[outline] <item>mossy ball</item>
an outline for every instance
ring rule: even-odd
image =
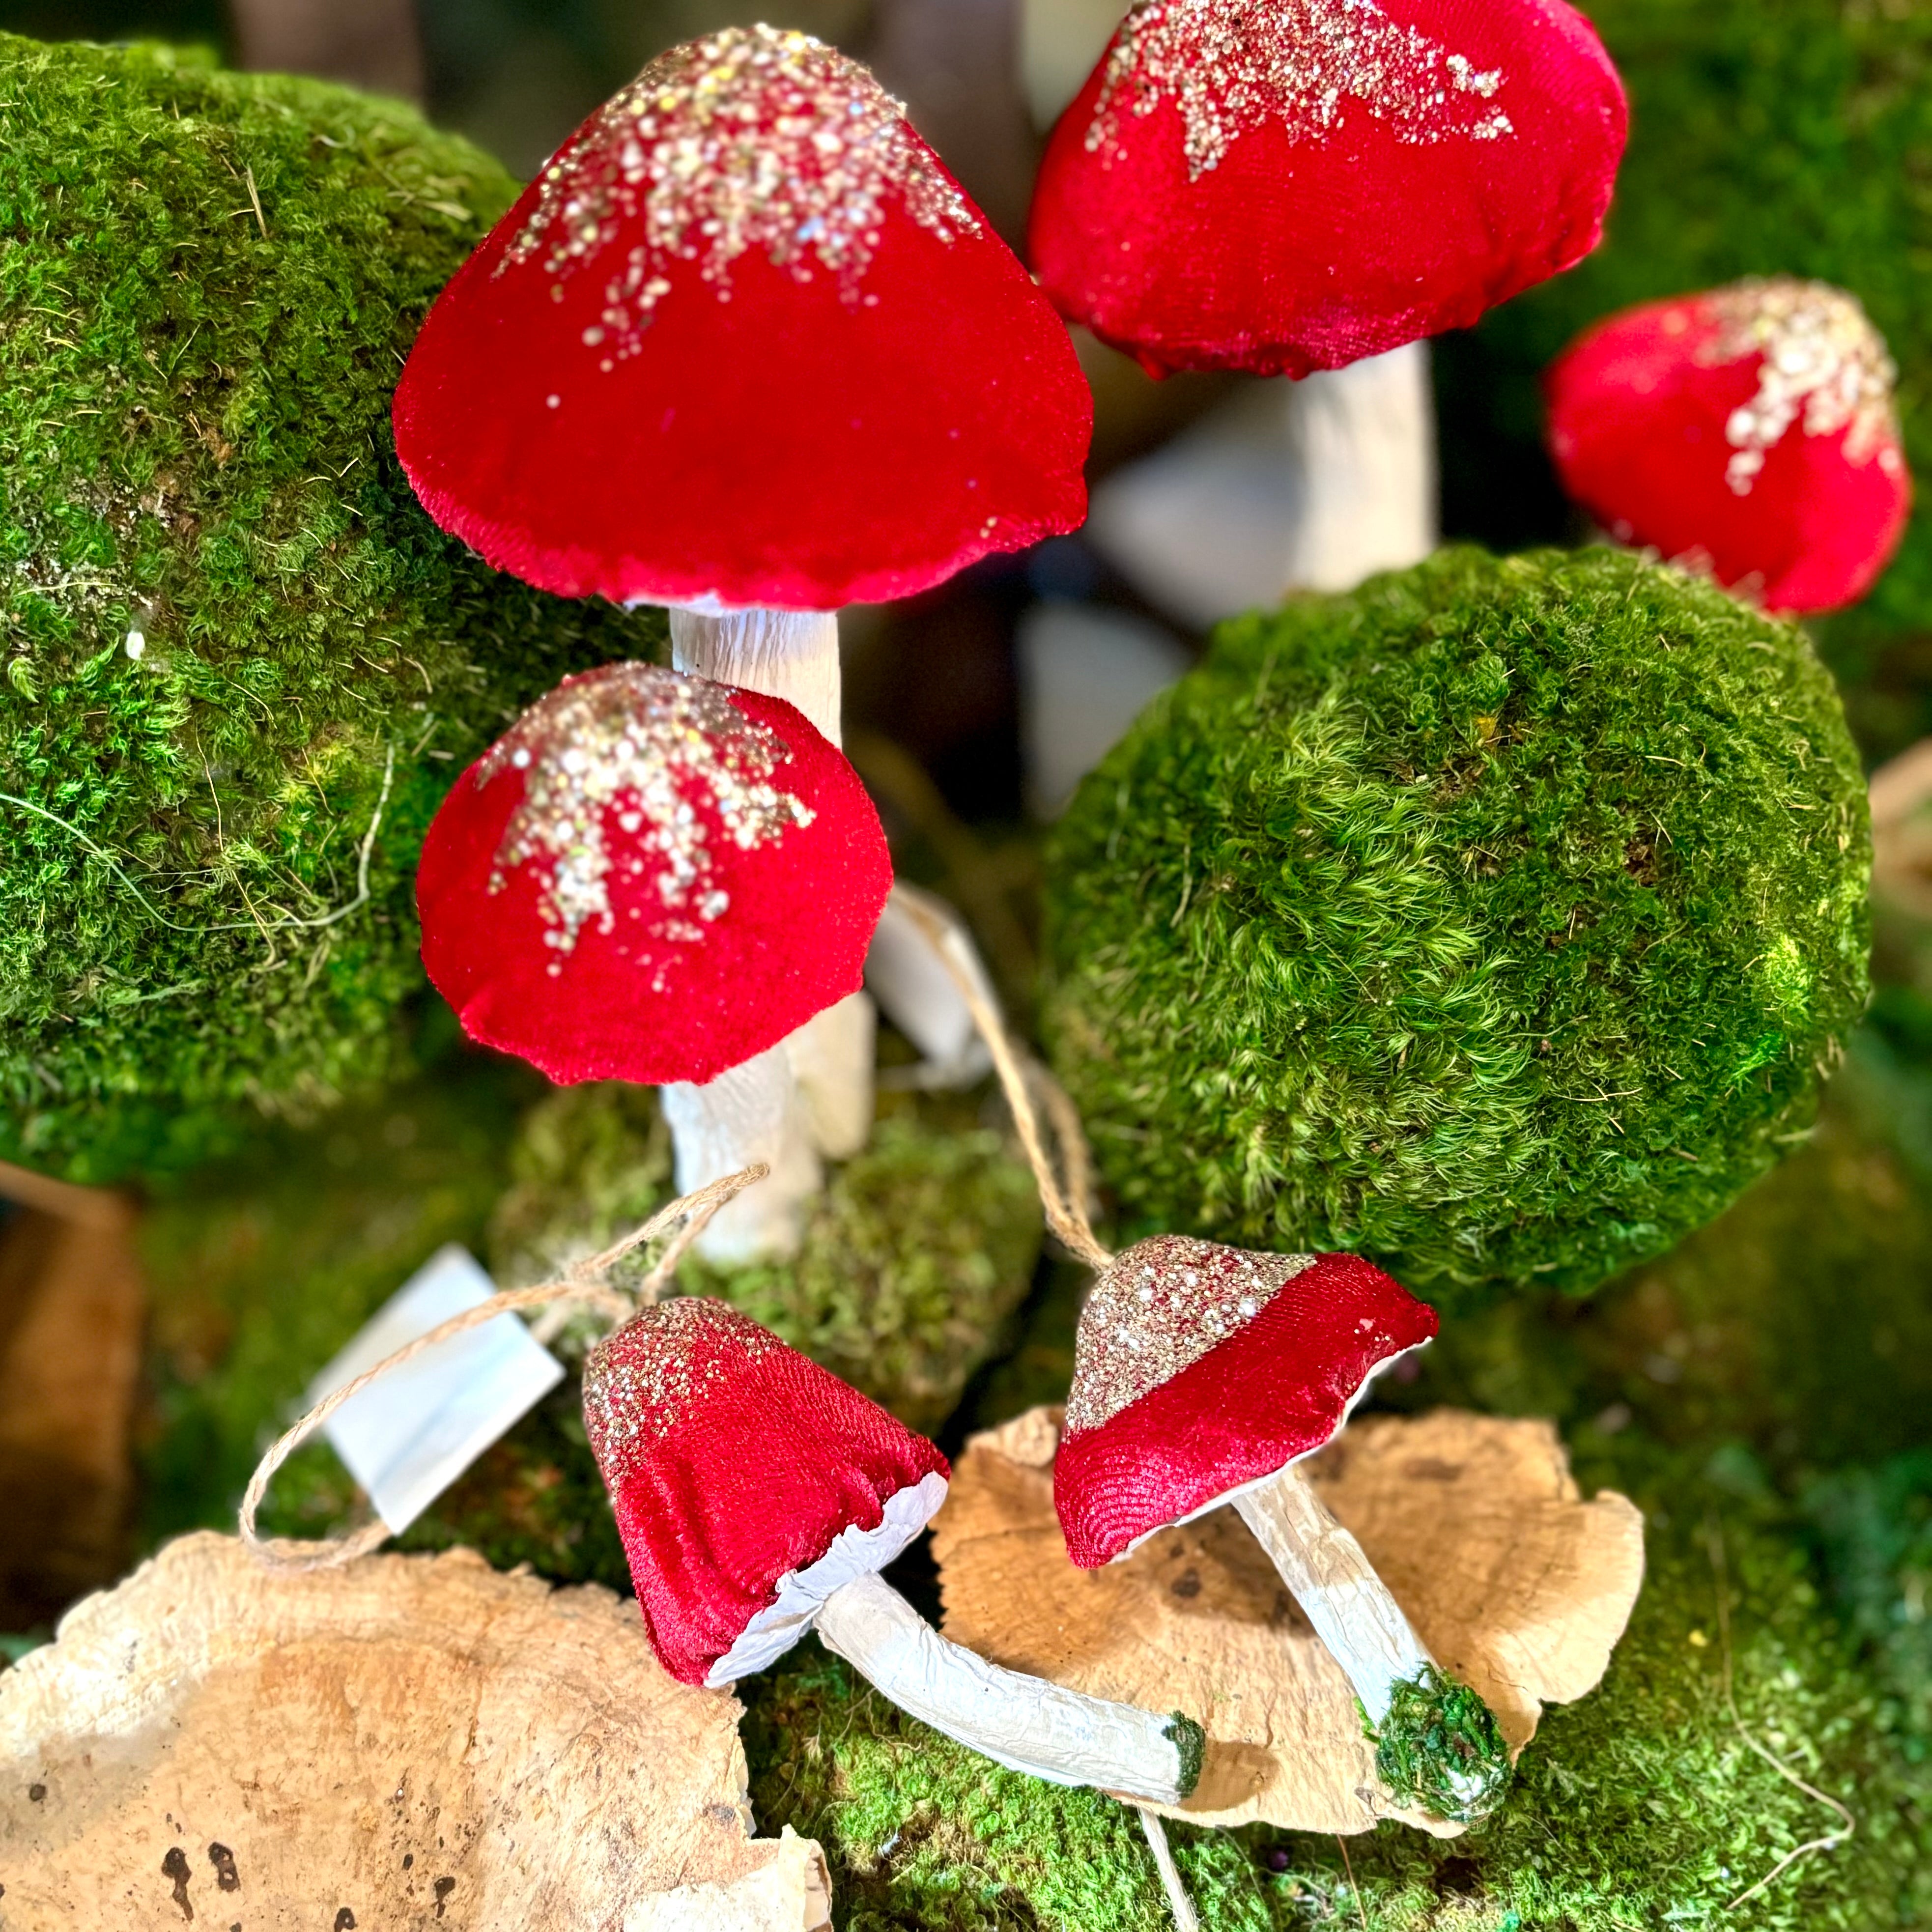
[[[398,1013],[422,986],[411,895],[422,833],[448,782],[522,706],[571,668],[652,651],[657,625],[529,592],[438,532],[410,496],[389,442],[388,398],[421,316],[514,191],[500,166],[399,106],[308,80],[236,75],[154,46],[110,49],[0,37],[7,136],[0,151],[0,1156],[93,1180],[192,1158],[236,1108],[288,1112],[396,1070],[409,1052]]]
[[[1577,1293],[1663,1250],[1717,1213],[1806,1130],[1840,1037],[1867,1000],[1868,830],[1862,774],[1832,685],[1801,631],[1755,614],[1707,584],[1606,549],[1504,559],[1458,548],[1343,596],[1301,601],[1223,626],[1202,665],[1154,703],[1081,788],[1049,847],[1045,1034],[1128,1221],[1275,1249],[1360,1250],[1438,1300],[1478,1288],[1536,1281]]]

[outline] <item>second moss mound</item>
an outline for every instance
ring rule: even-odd
[[[1530,1282],[1583,1292],[1710,1220],[1809,1124],[1823,1072],[1867,999],[1868,837],[1861,772],[1831,681],[1798,629],[1758,616],[1708,585],[1606,550],[1498,560],[1461,549],[1342,596],[1300,602],[1224,626],[1204,665],[1156,703],[1081,788],[1049,853],[1048,1039],[1130,1220],[1275,1248],[1362,1250],[1438,1298],[1479,1286]]]

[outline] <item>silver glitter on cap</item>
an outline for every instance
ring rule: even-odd
[[[568,681],[534,704],[492,748],[478,770],[479,785],[510,770],[523,774],[524,793],[506,824],[489,888],[502,890],[508,869],[530,865],[538,873],[545,944],[567,955],[587,924],[609,934],[616,924],[610,890],[614,871],[649,883],[643,902],[662,916],[643,918],[646,936],[683,944],[698,940],[730,908],[729,896],[712,881],[716,863],[701,805],[708,803],[724,837],[742,850],[756,850],[814,820],[812,809],[772,782],[790,751],[775,731],[746,717],[717,684],[644,664],[626,662]]]
[[[1399,140],[1413,144],[1499,139],[1515,131],[1505,111],[1490,104],[1504,84],[1501,69],[1478,70],[1469,59],[1412,28],[1400,27],[1372,0],[1143,0],[1130,12],[1112,44],[1085,147],[1110,159],[1118,143],[1121,110],[1144,117],[1166,99],[1178,103],[1191,180],[1217,167],[1238,136],[1276,119],[1292,142],[1322,139],[1358,112],[1391,124]]]
[[[1075,1369],[1065,1416],[1069,1431],[1096,1427],[1199,1360],[1253,1320],[1286,1284],[1313,1264],[1316,1256],[1248,1252],[1188,1237],[1161,1234],[1138,1243],[1115,1258],[1100,1275],[1082,1311],[1076,1335]]]
[[[777,1336],[729,1305],[706,1297],[677,1297],[645,1308],[591,1352],[582,1374],[586,1429],[608,1486],[614,1490],[630,1474],[644,1453],[675,1428],[700,1426],[703,1403],[752,1364],[784,1346]]]
[[[807,34],[760,26],[726,30],[661,55],[592,118],[571,146],[544,170],[538,202],[496,270],[533,262],[556,278],[586,267],[617,244],[629,244],[608,279],[602,317],[584,332],[586,347],[605,350],[604,366],[637,352],[655,306],[670,290],[675,264],[695,262],[722,301],[730,298],[730,264],[754,247],[803,284],[821,271],[835,278],[846,301],[854,303],[894,207],[942,240],[980,231],[974,211],[910,128],[904,110],[864,68]]]
[[[1849,429],[1843,448],[1848,460],[1861,465],[1877,454],[1889,469],[1899,464],[1898,424],[1892,400],[1898,370],[1882,338],[1854,296],[1829,284],[1787,278],[1750,278],[1712,293],[1706,303],[1718,322],[1718,332],[1697,352],[1699,362],[1713,367],[1760,355],[1756,393],[1727,418],[1725,437],[1732,452],[1725,470],[1727,484],[1738,496],[1748,495],[1768,454],[1802,416],[1803,434],[1826,436]]]

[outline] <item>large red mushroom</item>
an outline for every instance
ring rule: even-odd
[[[1112,1702],[992,1665],[940,1636],[878,1574],[920,1534],[944,1499],[950,1470],[940,1451],[856,1390],[725,1303],[685,1297],[647,1307],[596,1349],[583,1378],[586,1427],[610,1493],[648,1635],[668,1671],[686,1683],[722,1686],[769,1666],[812,1630],[900,1706],[1000,1762],[1063,1784],[1093,1784],[1172,1803],[1192,1791],[1200,1768],[1203,1734],[1191,1720]]]
[[[1340,366],[1477,319],[1484,309],[1575,263],[1597,244],[1625,137],[1628,115],[1622,86],[1592,28],[1560,0],[1139,0],[1052,133],[1036,191],[1028,244],[1043,287],[1064,314],[1138,357],[1154,372],[1216,367],[1295,376]]]
[[[1029,278],[891,99],[862,66],[805,34],[763,27],[729,29],[662,54],[579,128],[449,284],[426,320],[404,370],[393,410],[398,456],[430,514],[495,563],[547,591],[670,606],[674,661],[680,668],[788,699],[835,746],[839,740],[838,607],[920,591],[988,553],[1018,548],[1081,522],[1092,404],[1064,330]],[[788,1057],[765,1066],[769,1093],[668,1092],[686,1190],[760,1159],[796,1164],[746,1123],[800,1118]],[[734,1208],[706,1237],[711,1250],[782,1249],[782,1225],[756,1233]],[[841,1029],[850,1076],[870,1093],[869,1030]],[[784,1190],[770,1182],[741,1205],[776,1208]]]
[[[1892,399],[1896,367],[1856,298],[1829,284],[1785,278],[1752,278],[1717,290],[1644,304],[1614,315],[1587,331],[1553,364],[1546,379],[1549,442],[1564,489],[1615,537],[1709,571],[1718,581],[1774,613],[1814,614],[1854,602],[1870,586],[1903,537],[1911,488]]]

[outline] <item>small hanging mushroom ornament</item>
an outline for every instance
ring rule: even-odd
[[[1080,1317],[1064,1438],[1054,1470],[1054,1499],[1072,1561],[1090,1570],[1120,1558],[1156,1532],[1232,1503],[1354,1687],[1377,1742],[1377,1772],[1398,1799],[1445,1819],[1468,1822],[1494,1808],[1511,1774],[1508,1748],[1491,1711],[1477,1694],[1442,1672],[1352,1534],[1338,1522],[1298,1466],[1334,1439],[1376,1372],[1436,1333],[1436,1312],[1358,1256],[1258,1253],[1174,1234],[1137,1243],[1103,1267]]]
[[[1002,1764],[1063,1784],[1092,1784],[1170,1802],[1192,1792],[1199,1774],[1204,1738],[1199,1726],[1179,1714],[1163,1717],[995,1666],[940,1637],[878,1574],[920,1533],[944,1499],[950,1469],[940,1451],[857,1391],[724,1303],[694,1296],[647,1306],[596,1348],[585,1365],[585,1425],[612,1501],[648,1635],[664,1668],[684,1683],[721,1687],[768,1666],[812,1630],[902,1708]]]
[[[1628,106],[1616,73],[1588,21],[1558,0],[1139,0],[1048,140],[1030,219],[1029,248],[1042,286],[1062,313],[1138,358],[1154,374],[1209,367],[1295,376],[1341,366],[1476,320],[1485,309],[1573,265],[1597,244],[1627,133]]]
[[[806,34],[735,27],[662,54],[576,130],[439,297],[412,347],[393,406],[398,458],[430,515],[495,565],[548,592],[668,605],[676,666],[789,700],[836,746],[841,739],[838,608],[915,593],[990,553],[1017,549],[1081,524],[1092,403],[1064,328],[1014,256],[867,70]],[[723,1260],[786,1252],[824,1154],[854,1152],[870,1120],[872,1029],[843,1006],[814,1023],[813,1036],[710,1092],[677,1083],[665,1094],[685,1190],[763,1160],[778,1172],[707,1231],[706,1250]],[[794,1060],[824,1097],[800,1107]],[[808,1121],[803,1148],[771,1123]]]
[[[554,1081],[716,1082],[859,986],[867,945],[891,883],[890,861],[878,816],[850,763],[794,707],[778,699],[640,663],[620,663],[568,679],[535,705],[456,782],[428,830],[418,870],[418,898],[426,969],[474,1040],[530,1060]]]
[[[1826,284],[1769,277],[1634,308],[1598,323],[1565,350],[1546,375],[1549,442],[1564,490],[1616,538],[1696,566],[1769,611],[1803,615],[1856,602],[1870,586],[1903,538],[1911,488],[1894,404],[1896,364],[1856,298]]]

